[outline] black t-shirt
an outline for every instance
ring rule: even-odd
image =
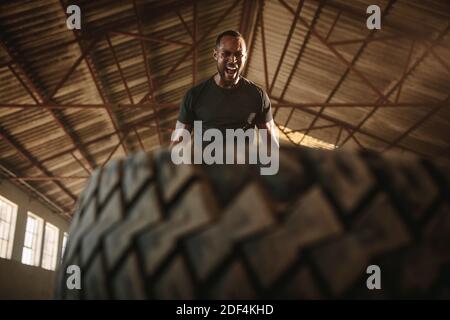
[[[236,88],[226,89],[221,87],[216,84],[213,77],[212,77],[188,90],[182,101],[178,120],[182,123],[192,125],[194,121],[202,121],[202,126],[203,130],[214,128],[221,130],[244,128],[242,129],[254,128],[255,124],[268,122],[272,120],[271,105],[269,98],[264,90],[245,78],[241,77]]]

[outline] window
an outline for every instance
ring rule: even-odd
[[[55,270],[57,260],[58,246],[59,229],[50,223],[46,222],[45,226],[44,241],[42,260],[42,268],[49,270]]]
[[[26,228],[24,245],[22,255],[22,263],[35,266],[39,266],[41,247],[43,228],[43,220],[37,216],[31,213],[28,213]]]
[[[65,232],[64,231],[63,238],[62,246],[61,255],[61,261],[64,256],[64,254],[66,247],[68,236],[69,235]]]
[[[17,205],[0,196],[0,258],[11,259],[14,237],[15,228],[17,213]]]

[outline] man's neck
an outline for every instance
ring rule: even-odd
[[[226,82],[222,80],[219,73],[216,73],[215,77],[214,75],[214,80],[217,85],[223,88],[227,89],[231,89],[236,88],[240,80],[240,76],[233,82]]]

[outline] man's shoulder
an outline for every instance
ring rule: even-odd
[[[202,81],[196,85],[192,87],[187,91],[187,95],[196,95],[201,92],[204,88],[210,84],[211,78],[209,78],[207,79]]]
[[[263,94],[265,92],[263,88],[252,81],[246,78],[242,77],[241,76],[241,81],[243,81],[244,88],[245,87],[246,87],[256,91],[260,94]]]

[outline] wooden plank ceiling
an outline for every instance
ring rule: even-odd
[[[12,180],[46,203],[57,213],[68,216],[93,169],[103,166],[108,160],[141,150],[148,151],[167,144],[183,94],[194,84],[212,75],[216,69],[212,55],[216,34],[227,29],[239,29],[246,37],[250,50],[245,75],[268,91],[273,104],[276,123],[289,143],[329,148],[363,148],[380,152],[413,154],[444,161],[450,159],[450,3],[445,0],[353,0],[299,0],[196,0],[145,1],[129,0],[69,1],[81,7],[82,29],[73,31],[66,28],[66,1],[42,0],[38,1],[4,1],[0,3],[0,178]],[[366,27],[366,7],[378,3],[382,12],[382,29],[370,31]]]

